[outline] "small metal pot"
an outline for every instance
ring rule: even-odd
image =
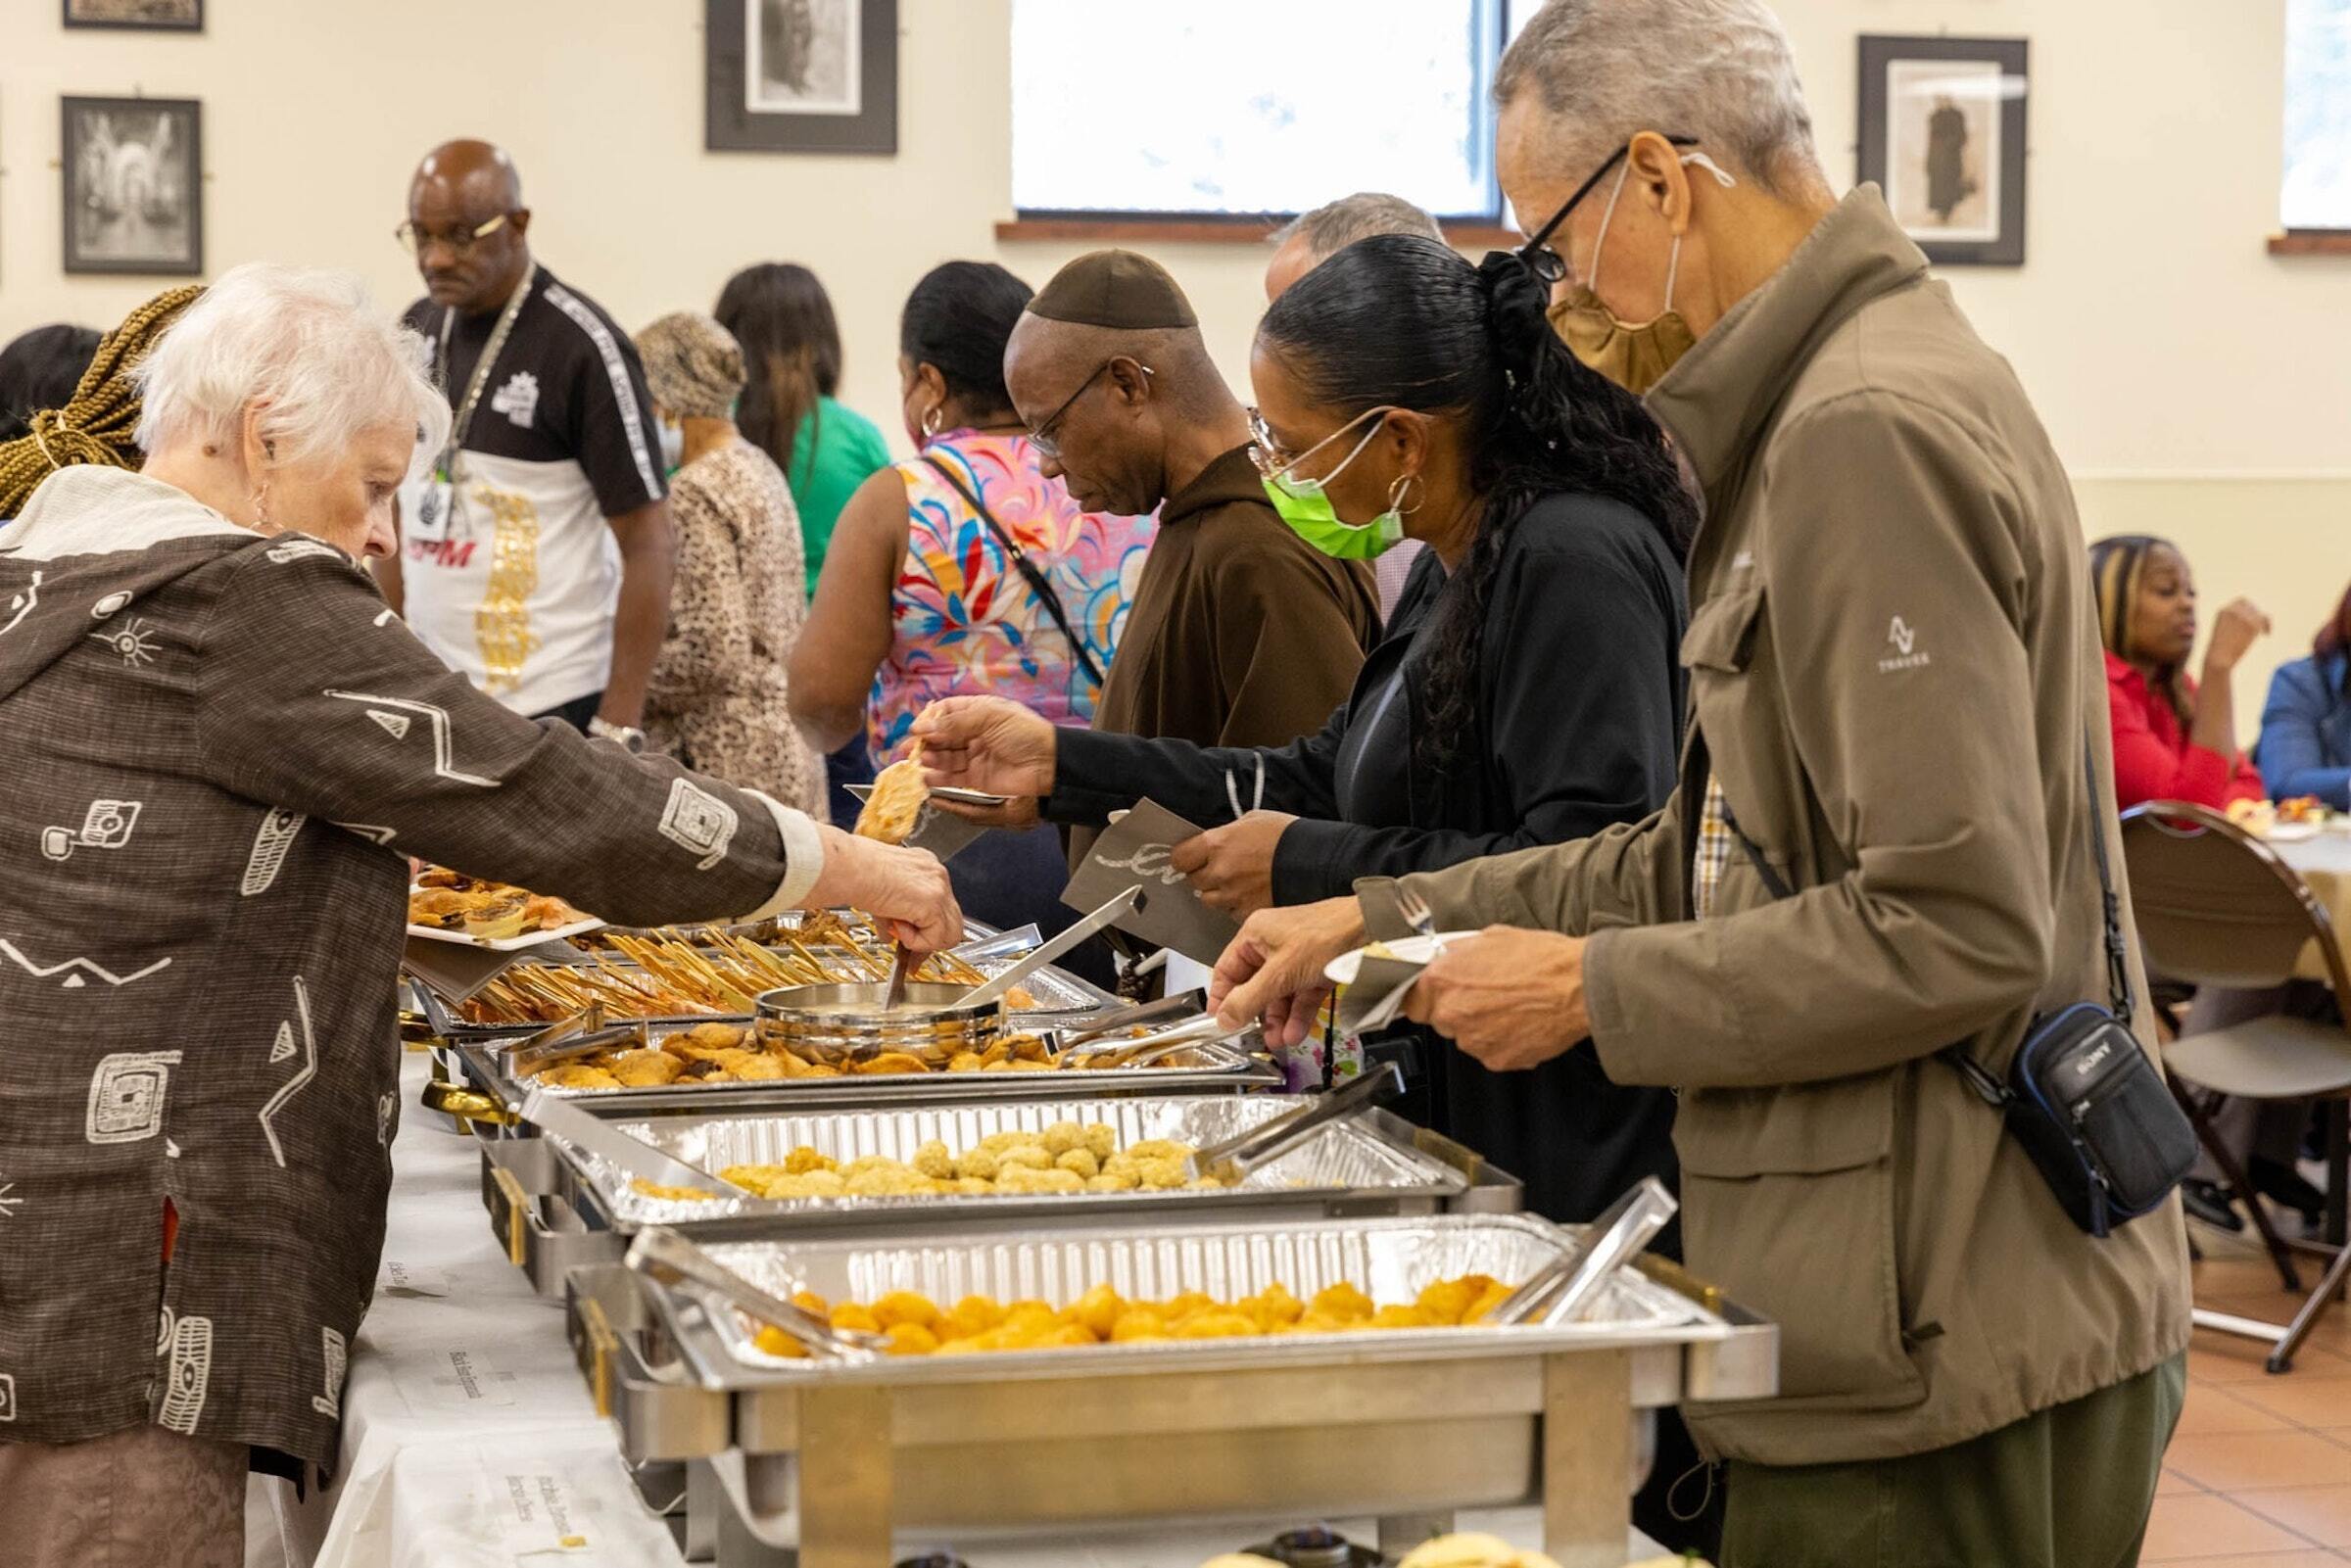
[[[1001,1001],[957,1006],[970,987],[956,984],[919,981],[906,985],[906,1005],[891,1012],[882,1009],[885,985],[879,982],[817,984],[773,989],[757,997],[756,1034],[764,1048],[789,1050],[808,1061],[840,1066],[894,1052],[914,1056],[936,1069],[959,1053],[984,1051],[1006,1027],[1006,1014]]]

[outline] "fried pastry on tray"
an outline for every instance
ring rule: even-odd
[[[917,1292],[892,1291],[868,1306],[852,1302],[831,1304],[808,1292],[795,1293],[792,1301],[840,1327],[889,1334],[891,1354],[956,1354],[1198,1340],[1475,1326],[1511,1289],[1481,1274],[1432,1283],[1412,1303],[1375,1304],[1357,1287],[1345,1282],[1326,1288],[1306,1304],[1279,1281],[1236,1302],[1221,1303],[1203,1291],[1185,1292],[1166,1301],[1128,1301],[1106,1284],[1058,1308],[1038,1300],[1000,1305],[988,1297],[969,1296],[945,1310]],[[761,1326],[755,1336],[756,1349],[770,1354],[798,1359],[809,1353],[777,1326]]]

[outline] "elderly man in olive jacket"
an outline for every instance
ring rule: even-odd
[[[1788,1568],[1882,1562],[2103,1568],[2134,1562],[2182,1394],[2189,1318],[2183,1230],[2176,1200],[2096,1241],[2074,1227],[2025,1154],[1939,1050],[1956,1042],[2002,1073],[2036,1013],[2107,995],[2093,832],[2119,865],[2098,643],[2069,481],[2010,367],[1981,342],[1872,186],[1834,201],[1820,174],[1786,40],[1760,0],[1552,0],[1511,48],[1500,73],[1500,174],[1516,211],[1532,220],[1568,209],[1547,236],[1559,330],[1586,360],[1643,392],[1703,484],[1708,516],[1690,560],[1692,726],[1678,791],[1655,818],[1589,839],[1404,879],[1445,927],[1493,927],[1426,971],[1409,1010],[1495,1069],[1535,1065],[1589,1034],[1618,1082],[1677,1085],[1689,1265],[1782,1325],[1780,1396],[1691,1411],[1702,1445],[1730,1461],[1725,1563]],[[1221,1007],[1299,1031],[1319,997],[1320,965],[1387,923],[1397,884],[1362,884],[1357,897],[1254,918],[1219,969]],[[1792,891],[1775,898],[1739,835]]]

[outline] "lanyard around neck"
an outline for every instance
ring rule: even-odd
[[[536,280],[538,268],[534,261],[504,308],[473,370],[467,390],[456,413],[437,470],[445,475],[451,473],[456,453],[460,450],[481,394]],[[449,342],[455,314],[454,308],[445,309],[436,356],[436,376],[446,387],[449,358]]]

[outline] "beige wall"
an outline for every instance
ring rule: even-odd
[[[156,285],[59,274],[58,93],[191,95],[205,99],[208,256],[214,267],[260,257],[360,267],[388,303],[408,299],[414,283],[391,238],[414,158],[440,136],[478,132],[508,144],[526,173],[540,256],[630,323],[711,299],[730,270],[751,259],[793,258],[815,266],[836,295],[850,356],[846,396],[896,437],[893,326],[903,293],[931,263],[955,256],[994,257],[1038,283],[1078,247],[995,243],[991,224],[1009,214],[1008,0],[901,0],[901,150],[895,160],[711,154],[701,150],[700,3],[686,0],[213,0],[203,37],[61,30],[53,0],[0,0],[0,336],[66,315],[104,325]],[[1952,284],[1988,338],[2015,360],[2080,483],[2087,528],[2171,530],[2188,546],[2209,591],[2255,593],[2279,615],[2278,650],[2302,640],[2351,573],[2343,521],[2351,512],[2351,261],[2269,259],[2279,165],[2282,1],[1784,0],[1833,179],[1850,178],[1856,32],[1947,31],[2032,37],[2035,97],[2027,267],[1952,271]],[[1158,252],[1189,287],[1219,353],[1237,381],[1261,300],[1256,248],[1182,244]]]

